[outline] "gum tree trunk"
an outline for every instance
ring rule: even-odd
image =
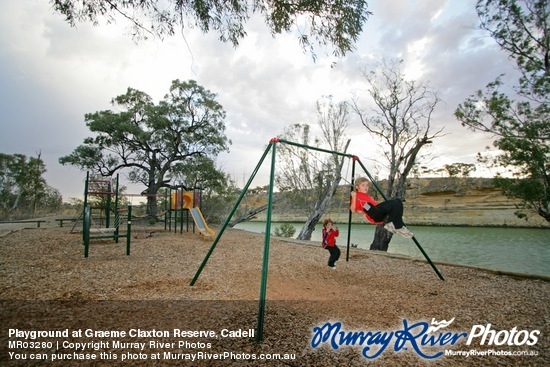
[[[370,246],[370,250],[387,251],[392,237],[392,234],[384,229],[382,225],[377,225],[376,228],[374,236],[373,241]]]

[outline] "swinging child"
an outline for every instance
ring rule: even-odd
[[[360,177],[355,182],[355,190],[351,194],[350,211],[364,214],[367,220],[374,224],[383,224],[386,219],[389,221],[383,227],[388,231],[394,234],[398,234],[406,238],[411,238],[415,235],[405,227],[402,219],[403,213],[403,205],[401,199],[391,199],[378,203],[373,197],[368,194],[369,186],[368,178]]]
[[[339,259],[341,251],[336,244],[336,239],[339,235],[339,230],[337,226],[333,228],[334,222],[330,219],[326,219],[323,221],[322,240],[322,247],[330,252],[330,255],[328,261],[328,265],[331,269],[336,270],[335,262]]]

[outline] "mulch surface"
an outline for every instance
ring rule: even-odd
[[[70,228],[48,228],[17,230],[0,237],[0,303],[1,307],[0,364],[11,366],[87,365],[274,366],[550,366],[550,283],[545,279],[524,278],[450,265],[437,265],[447,281],[442,282],[424,261],[392,257],[365,250],[351,249],[349,261],[345,261],[345,248],[336,271],[327,268],[328,253],[315,243],[303,244],[272,237],[270,243],[265,307],[260,307],[262,271],[265,248],[263,235],[232,229],[226,229],[194,285],[190,285],[212,244],[193,233],[177,233],[137,226],[132,234],[131,253],[127,257],[125,241],[96,240],[91,243],[89,257],[85,259],[81,235],[69,233]],[[416,323],[421,323],[411,333],[419,333],[425,323],[454,319],[451,325],[432,335],[469,333],[475,325],[490,326],[501,340],[514,331],[520,345],[480,345],[481,337],[468,346],[464,337],[454,344],[414,347],[421,339],[398,342],[396,332]],[[334,346],[324,343],[313,349],[314,328],[339,322],[344,331],[378,332],[379,338],[394,332],[393,339],[377,358],[369,359],[380,347],[376,345]],[[15,329],[22,331],[66,331],[69,335],[26,339],[14,334]],[[474,349],[489,356],[442,356],[429,361],[419,355],[431,356],[446,350],[469,351]],[[200,353],[210,353],[210,359],[192,360],[173,360],[168,357]],[[28,356],[42,352],[49,358],[44,361],[16,360],[12,352]],[[232,338],[221,337],[222,329],[251,331],[255,334]],[[15,341],[52,342],[34,350],[30,347],[15,349]],[[252,359],[267,353],[290,354],[293,359],[277,360]],[[213,331],[215,336],[176,336],[176,331]],[[95,361],[75,361],[73,353],[96,354]],[[538,329],[536,344],[528,346],[527,333]],[[535,356],[510,356],[505,354],[520,351],[539,354]],[[89,343],[84,351],[78,352],[72,343]],[[140,329],[143,336],[129,336],[130,331]],[[72,359],[52,361],[53,355]],[[146,343],[142,351],[137,344],[117,344],[122,343]],[[112,332],[124,331],[126,335],[108,335]],[[225,358],[213,359],[215,354]]]

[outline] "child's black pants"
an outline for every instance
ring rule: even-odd
[[[331,246],[327,247],[327,248],[330,253],[328,264],[329,267],[334,267],[335,263],[339,258],[341,253],[340,249],[335,245],[336,246]]]

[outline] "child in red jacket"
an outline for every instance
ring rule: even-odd
[[[330,219],[326,219],[323,221],[322,240],[322,247],[330,252],[330,255],[328,261],[328,265],[331,269],[336,270],[335,262],[339,259],[341,251],[336,244],[336,239],[339,235],[339,231],[336,225],[333,229],[334,222]]]
[[[355,191],[351,193],[351,198],[350,211],[364,214],[367,220],[374,224],[382,224],[386,218],[388,221],[384,227],[389,232],[400,235],[406,238],[411,238],[415,235],[405,227],[402,219],[403,211],[403,205],[401,200],[397,199],[390,199],[378,204],[373,197],[368,194],[369,184],[368,178],[360,177],[355,182]]]

